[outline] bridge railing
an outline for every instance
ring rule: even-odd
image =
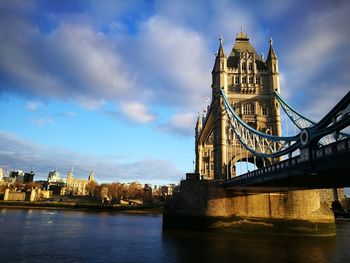
[[[266,167],[263,167],[253,171],[234,177],[225,181],[231,185],[239,185],[243,183],[241,182],[248,183],[253,181],[257,182],[257,178],[260,177],[262,182],[264,179],[264,175],[274,172],[280,171],[284,169],[293,168],[296,164],[301,164],[307,161],[315,161],[335,155],[350,151],[350,138],[348,138],[343,140],[335,142],[326,146],[310,150],[310,156],[306,157],[301,157],[301,155],[278,162]]]

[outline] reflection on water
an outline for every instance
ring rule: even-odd
[[[162,231],[162,215],[138,215],[123,213],[101,213],[73,211],[26,210],[13,209],[0,209],[0,262],[7,262],[159,262],[319,262],[350,262],[350,221],[342,221],[337,224],[337,237],[289,237],[261,235],[252,235],[204,232],[178,231]]]

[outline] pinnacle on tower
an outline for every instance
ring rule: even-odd
[[[199,112],[198,111],[198,115],[196,125],[196,129],[198,133],[201,129],[202,127],[202,119]]]
[[[249,39],[247,33],[245,33],[244,34],[243,29],[241,26],[241,30],[237,35],[235,41],[238,42],[242,41],[241,42],[249,41]]]
[[[273,48],[273,43],[272,36],[269,41],[269,51],[267,59],[268,62],[271,59],[277,59],[277,56]]]
[[[223,41],[222,35],[221,34],[219,40],[220,42],[219,49],[217,53],[218,55],[218,57],[226,57],[225,53],[224,52],[223,45],[222,47]]]

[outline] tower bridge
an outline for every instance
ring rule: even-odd
[[[178,225],[198,226],[205,221],[207,226],[236,230],[242,227],[254,228],[254,224],[266,224],[268,231],[297,232],[301,229],[313,234],[335,234],[333,213],[321,203],[319,190],[307,190],[314,189],[350,186],[350,137],[342,131],[350,126],[350,92],[327,114],[317,124],[295,110],[281,97],[280,92],[278,59],[270,38],[267,59],[257,53],[249,41],[247,34],[241,31],[237,35],[230,55],[226,58],[221,37],[212,73],[212,99],[205,116],[198,117],[195,129],[195,142],[196,164],[194,174],[188,174],[187,180],[181,182],[180,193],[167,206],[164,213],[164,225],[172,227]],[[301,131],[293,136],[282,136],[280,108]],[[253,163],[257,169],[237,177],[237,164],[240,160]]]

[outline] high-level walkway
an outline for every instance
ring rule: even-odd
[[[225,186],[228,188],[258,190],[265,191],[288,190],[329,188],[346,187],[350,187],[350,138],[347,134],[339,132],[350,126],[350,92],[323,118],[317,123],[311,122],[300,114],[295,111],[277,94],[282,103],[282,107],[297,126],[303,130],[296,136],[290,137],[282,137],[267,135],[261,133],[246,125],[239,117],[230,106],[223,91],[221,95],[223,97],[227,113],[234,132],[242,146],[251,152],[254,156],[275,158],[284,155],[286,159],[236,177],[225,180]],[[297,156],[290,158],[292,152],[297,150],[301,153]],[[295,122],[295,115],[298,119],[303,121],[304,126],[298,125],[301,121]]]

